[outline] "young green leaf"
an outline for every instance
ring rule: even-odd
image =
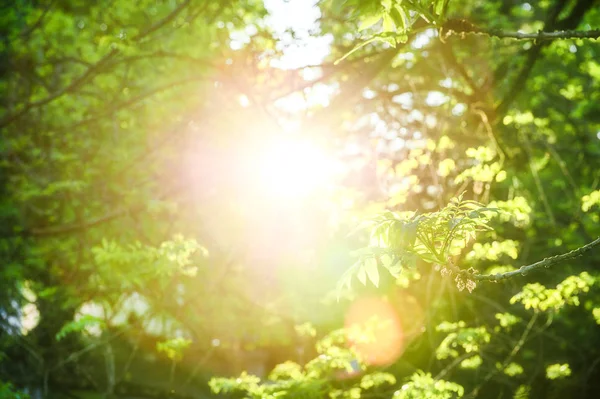
[[[364,270],[366,270],[366,272],[371,282],[377,287],[378,287],[379,283],[379,274],[377,260],[374,258],[370,258],[365,261],[365,265]]]
[[[368,15],[363,18],[358,28],[359,32],[367,29],[378,23],[382,18],[383,17],[382,13],[375,13],[377,14]]]
[[[396,26],[392,17],[388,14],[384,14],[383,17],[383,32],[394,32],[396,28]]]
[[[357,274],[357,277],[360,282],[364,285],[366,285],[367,279],[367,275],[365,269],[365,267],[361,267],[363,268],[360,268]]]

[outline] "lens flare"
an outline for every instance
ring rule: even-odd
[[[401,354],[404,348],[404,334],[400,319],[396,311],[390,302],[382,298],[376,297],[365,297],[359,299],[352,304],[346,315],[345,324],[348,341],[364,361],[369,365],[384,366],[393,363]]]

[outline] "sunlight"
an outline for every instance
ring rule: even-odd
[[[310,35],[312,31],[318,28],[318,19],[322,16],[316,0],[268,0],[263,3],[269,12],[266,22],[273,30],[278,38],[277,48],[283,52],[282,58],[271,60],[271,66],[283,69],[290,69],[299,68],[309,65],[319,65],[329,53],[334,36],[330,34],[319,36]],[[290,32],[294,32],[293,37]]]
[[[333,178],[338,170],[338,164],[333,158],[328,156],[324,151],[308,141],[286,137],[286,138],[279,137],[268,142],[257,155],[255,175],[258,185],[257,189],[271,197],[288,199],[301,198],[308,196],[319,190],[327,189],[332,183]]]

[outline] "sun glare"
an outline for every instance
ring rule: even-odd
[[[306,197],[318,191],[326,190],[332,184],[334,176],[337,170],[337,164],[335,160],[315,145],[307,141],[289,138],[279,138],[266,144],[257,156],[255,176],[264,193],[272,197],[290,199]]]

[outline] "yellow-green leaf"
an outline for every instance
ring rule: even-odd
[[[371,282],[377,287],[378,287],[379,283],[379,277],[378,266],[377,262],[375,258],[370,258],[365,261],[365,266],[364,270],[366,270],[366,272]]]

